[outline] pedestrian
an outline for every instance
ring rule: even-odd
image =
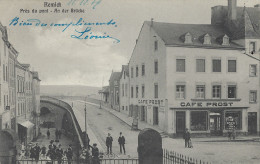
[[[120,132],[120,137],[119,135],[118,141],[120,148],[120,152],[122,155],[122,147],[125,155],[126,154],[125,149],[125,138],[122,134],[122,132]]]
[[[59,137],[57,138],[61,139],[62,131],[60,130],[58,130],[58,135]]]
[[[35,153],[33,145],[30,150],[30,158],[34,159],[35,157]]]
[[[72,162],[73,153],[71,145],[69,145],[69,147],[66,152],[66,156],[68,161],[68,164],[71,164]]]
[[[92,149],[92,163],[95,164],[99,164],[99,149],[97,148],[97,144],[95,143],[94,142],[93,146],[89,145]]]
[[[39,147],[37,142],[36,145],[34,148],[35,158],[36,162],[40,161],[39,160],[40,152],[41,150],[40,145]]]
[[[188,129],[187,127],[184,133],[183,138],[185,141],[185,148],[188,147],[189,147],[190,135],[190,131],[189,133]]]
[[[112,154],[112,145],[113,139],[111,135],[110,134],[109,132],[108,135],[106,138],[107,154]]]
[[[49,140],[50,138],[50,132],[48,128],[47,132],[47,136]]]
[[[56,150],[56,159],[58,160],[58,164],[61,164],[63,155],[63,151],[61,147],[61,144],[59,144],[58,148]]]
[[[57,141],[58,139],[58,134],[59,132],[57,128],[56,127],[55,135]]]
[[[41,149],[41,153],[44,159],[46,159],[46,147],[44,145]]]

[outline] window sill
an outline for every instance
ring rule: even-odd
[[[257,102],[249,102],[249,104],[257,104]]]

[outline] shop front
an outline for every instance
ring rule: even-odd
[[[190,105],[186,106],[183,102],[181,108],[169,108],[175,111],[174,112],[175,118],[174,116],[173,124],[175,124],[175,132],[177,137],[181,137],[185,131],[187,127],[190,131],[192,136],[226,136],[230,128],[228,123],[228,119],[231,118],[234,120],[234,128],[238,135],[247,133],[247,107],[236,107],[231,105],[231,102],[229,106],[222,107],[224,106],[204,106],[200,102],[201,107],[195,106],[191,107]]]
[[[34,124],[32,122],[28,121],[24,121],[22,122],[18,122],[18,135],[20,143],[24,143],[22,144],[27,145],[27,143],[31,142],[34,136]]]

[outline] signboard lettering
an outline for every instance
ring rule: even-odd
[[[232,107],[233,103],[234,102],[181,102],[180,105],[182,107]]]

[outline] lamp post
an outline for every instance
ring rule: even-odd
[[[84,107],[85,115],[85,134],[86,132],[85,136],[85,140],[86,144],[85,146],[88,150],[88,141],[87,128],[87,123],[86,118],[87,114],[86,109],[86,96],[85,98],[85,109]]]
[[[99,109],[102,109],[101,105],[102,101],[102,90],[99,92],[101,97],[100,98],[100,105]]]

